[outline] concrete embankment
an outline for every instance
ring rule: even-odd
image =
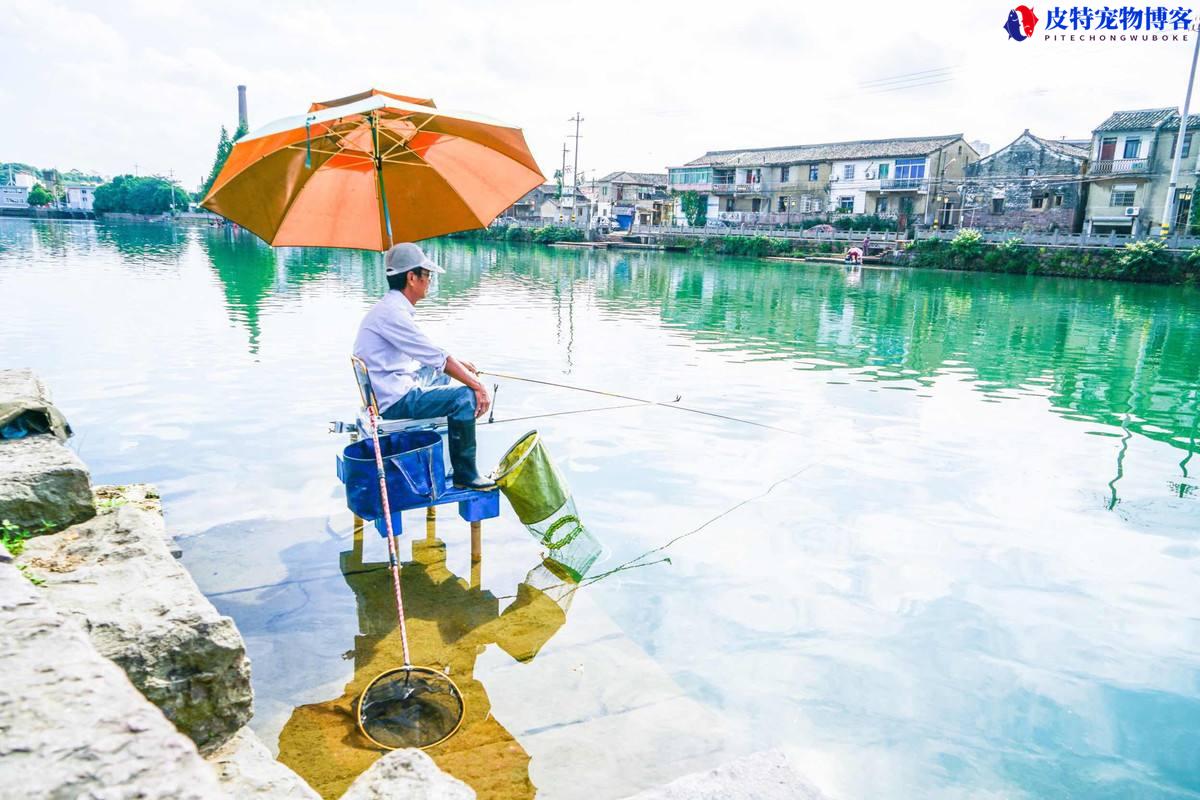
[[[149,486],[92,487],[86,468],[55,434],[25,431],[21,439],[0,439],[0,517],[5,544],[0,549],[0,680],[0,798],[288,798],[314,800],[319,796],[296,774],[278,762],[247,726],[253,708],[249,663],[243,641],[232,620],[219,614],[176,559],[177,549],[166,531],[157,495]],[[397,751],[384,757],[350,789],[353,797],[461,798],[474,796],[463,784],[439,771],[421,751]],[[0,370],[0,408],[6,409],[5,430],[40,427],[39,410],[52,408],[44,387],[29,370]],[[394,779],[396,770],[405,776],[403,793],[376,782]],[[25,410],[19,421],[12,409]]]

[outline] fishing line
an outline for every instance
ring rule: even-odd
[[[542,414],[496,420],[489,419],[489,424],[498,424],[517,421],[522,421],[569,415],[595,412],[599,411],[623,409],[640,407],[648,404],[641,402],[627,404],[553,412]]]
[[[761,499],[773,492],[777,487],[794,479],[813,467],[816,463],[810,463],[793,473],[776,481],[761,493],[744,499],[717,514],[696,527],[672,538],[663,544],[645,552],[609,570],[586,579],[574,585],[564,594],[564,598],[583,588],[620,572],[672,562],[668,556],[649,562],[643,561],[656,553],[660,553],[682,540],[699,533],[717,521],[731,514],[744,506]],[[518,595],[497,596],[498,600],[514,598]],[[568,586],[567,582],[559,585],[559,587]]]
[[[500,373],[480,370],[480,374],[485,374],[500,378],[578,391],[634,401],[639,404],[643,404],[668,408],[766,429],[794,436],[804,436],[801,432],[768,424],[695,408],[677,405],[681,396],[677,395],[676,400],[667,403],[600,390]]]

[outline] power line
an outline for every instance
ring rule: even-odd
[[[902,82],[934,76],[939,73],[950,73],[956,70],[958,66],[949,66],[945,67],[902,74],[885,78],[862,81],[857,84],[861,87]]]
[[[933,85],[948,83],[957,80],[952,76],[939,80],[929,80],[924,82],[905,85],[900,85],[889,88],[878,88],[865,90],[865,93],[871,94],[898,91],[909,89],[915,89]]]

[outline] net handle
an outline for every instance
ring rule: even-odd
[[[390,570],[392,575],[404,664],[405,669],[411,666],[405,616],[401,588],[398,548],[392,523],[384,466],[380,445],[379,432],[379,419],[372,391],[372,396],[366,406],[372,435],[374,454],[377,470],[388,545]]]

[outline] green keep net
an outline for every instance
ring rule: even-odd
[[[561,507],[571,495],[565,480],[554,466],[536,431],[530,431],[519,440],[503,455],[495,472],[495,480],[512,505],[520,521],[527,525],[545,520]]]
[[[585,576],[602,551],[600,544],[580,520],[569,488],[564,478],[555,467],[537,432],[531,431],[519,439],[503,456],[494,474],[496,482],[529,532],[548,549],[547,559],[556,563],[570,580],[578,582]]]

